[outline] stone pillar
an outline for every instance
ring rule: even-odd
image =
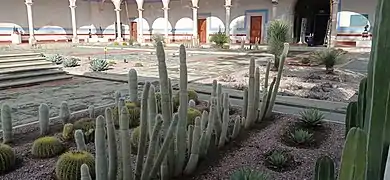
[[[163,9],[164,13],[165,27],[165,32],[164,30],[165,34],[164,36],[165,38],[165,42],[168,43],[169,43],[169,29],[168,31],[169,26],[169,22],[168,13],[169,8],[168,7],[164,7]]]
[[[328,46],[331,47],[335,47],[337,40],[337,23],[338,5],[339,4],[338,0],[333,0],[332,3],[332,8],[331,13],[332,11],[331,22],[331,30],[330,35],[331,37],[329,41],[328,39]]]
[[[27,9],[28,22],[29,28],[29,44],[35,44],[36,40],[35,42],[34,31],[33,19],[32,12],[32,7],[33,1],[31,0],[26,0],[25,2]]]
[[[225,22],[225,32],[226,36],[228,36],[230,40],[230,19],[231,14],[230,9],[231,9],[231,5],[226,4],[225,7],[226,11]]]
[[[306,26],[307,28],[307,18],[302,18],[301,25],[300,40],[298,43],[299,44],[305,44]]]
[[[272,0],[272,20],[276,19],[277,15],[277,12],[278,0]]]
[[[144,42],[143,39],[143,9],[138,9],[138,13],[139,15],[138,20],[139,18],[138,32],[137,32],[139,35],[137,40],[139,43],[143,43]]]
[[[192,42],[194,47],[198,45],[198,8],[200,7],[194,7],[196,6],[192,7],[193,13],[193,35]]]
[[[77,32],[76,17],[76,13],[75,8],[77,7],[76,4],[76,0],[69,0],[70,4],[71,16],[72,26],[72,30],[73,34],[72,41],[74,43],[78,43],[79,41],[78,42]]]
[[[120,13],[121,9],[120,8],[122,0],[112,0],[112,1],[114,5],[115,9],[114,9],[116,13],[116,17],[117,31],[118,36],[117,37],[116,41],[118,42],[122,42],[123,40],[121,32],[121,20]]]

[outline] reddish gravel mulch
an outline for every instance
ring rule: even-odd
[[[288,146],[283,143],[282,137],[287,127],[297,122],[297,117],[290,115],[275,115],[274,120],[269,122],[265,122],[247,133],[243,133],[235,142],[231,143],[227,149],[216,155],[211,159],[200,164],[197,172],[191,177],[184,178],[187,180],[227,180],[233,172],[241,168],[249,168],[262,171],[266,173],[270,176],[269,180],[312,180],[316,159],[323,155],[329,155],[336,163],[336,168],[338,169],[344,142],[344,126],[340,124],[330,123],[323,123],[323,128],[328,129],[328,137],[323,140],[317,148],[299,148]],[[269,153],[273,149],[282,149],[287,151],[294,159],[295,168],[291,168],[286,171],[278,172],[268,169],[265,165],[264,158],[265,154]]]

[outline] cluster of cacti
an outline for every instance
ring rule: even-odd
[[[47,57],[49,61],[50,61],[56,64],[61,64],[62,62],[63,64],[64,58],[63,56],[59,54],[57,54]]]
[[[192,107],[189,107],[187,111],[187,125],[194,125],[194,124],[196,117],[200,117],[202,113],[199,110]]]
[[[389,13],[390,1],[384,0],[379,0],[376,12],[376,22],[373,31],[373,40],[370,60],[368,64],[368,70],[367,77],[361,81],[359,89],[358,102],[351,102],[348,106],[346,120],[346,127],[347,135],[342,157],[340,170],[339,179],[356,179],[369,180],[373,179],[380,180],[390,178],[384,176],[390,174],[390,170],[388,168],[390,164],[388,151],[390,142],[390,75],[388,77],[390,61],[388,61],[388,56],[390,52],[386,47],[388,32],[390,28],[389,24],[390,22]]]
[[[3,143],[8,143],[12,142],[13,138],[12,123],[11,108],[7,104],[3,104],[1,110],[1,118],[3,134]]]
[[[92,118],[82,118],[74,122],[73,126],[74,130],[76,130],[81,129],[84,134],[85,141],[88,143],[88,142],[92,142],[94,139],[94,133],[96,125],[95,120]]]
[[[73,138],[73,133],[74,129],[73,124],[69,123],[68,123],[64,125],[62,133],[62,138],[65,140],[69,140]]]
[[[193,90],[188,90],[188,101],[190,101],[191,100],[195,102],[196,105],[198,101],[199,101],[197,92]],[[174,100],[175,105],[177,108],[180,104],[180,92],[179,92],[175,95]],[[186,102],[188,103],[190,102]]]
[[[270,117],[272,114],[272,110],[274,105],[280,82],[282,75],[284,64],[286,58],[289,50],[289,44],[285,42],[283,52],[279,58],[280,62],[277,77],[274,77],[269,87],[268,84],[268,80],[270,68],[270,62],[268,62],[266,69],[265,77],[265,81],[262,94],[263,94],[261,101],[261,106],[260,103],[260,69],[255,67],[255,60],[253,57],[250,61],[249,74],[249,81],[248,90],[244,90],[244,95],[243,112],[242,114],[245,119],[245,128],[250,128],[254,123]]]
[[[39,121],[40,133],[42,136],[48,134],[49,130],[49,120],[50,116],[49,111],[49,106],[46,104],[41,104],[39,107]]]
[[[86,164],[89,168],[89,173],[94,179],[95,175],[95,159],[92,154],[89,153],[85,151],[70,151],[61,155],[58,160],[56,164],[55,169],[56,178],[59,180],[80,180],[81,178],[81,168],[83,164]],[[96,170],[99,171],[101,170]],[[85,176],[85,171],[84,174]]]
[[[73,57],[69,58],[65,58],[65,60],[63,62],[63,66],[66,67],[75,67],[79,65],[79,63],[77,63],[81,60],[80,59]]]
[[[31,149],[31,153],[34,157],[41,158],[48,158],[56,156],[60,154],[64,151],[64,145],[55,137],[50,136],[46,136],[37,139],[34,141]]]
[[[12,148],[9,146],[5,144],[0,143],[0,174],[4,173],[8,171],[14,167],[16,159],[15,154]]]
[[[140,122],[140,118],[141,114],[140,114],[141,112],[140,107],[138,107],[137,103],[132,102],[128,102],[124,104],[127,107],[129,115],[129,127],[132,128],[139,126]],[[119,105],[113,108],[113,114],[114,124],[115,126],[119,126],[119,109],[121,108]]]
[[[93,71],[105,71],[109,69],[109,62],[108,64],[107,60],[103,59],[93,59],[90,63],[90,69]]]

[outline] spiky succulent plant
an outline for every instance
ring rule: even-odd
[[[47,59],[54,63],[58,65],[59,64],[63,63],[64,59],[64,57],[59,54],[56,54],[52,56],[47,57],[49,58]]]
[[[141,113],[139,105],[136,103],[131,102],[127,102],[126,105],[127,108],[129,113],[129,127],[132,128],[139,126],[140,122],[140,113]],[[119,126],[119,117],[118,112],[119,112],[117,107],[114,107],[113,110],[113,121],[115,126]]]
[[[290,137],[293,142],[300,145],[301,144],[307,144],[312,142],[313,140],[313,134],[305,130],[301,129],[297,130],[296,130],[291,133],[290,132]]]
[[[267,174],[260,171],[254,170],[247,168],[242,168],[235,171],[234,172],[230,177],[230,180],[268,180],[268,176],[269,177]]]
[[[187,113],[187,125],[194,125],[195,119],[196,117],[200,117],[202,115],[201,111],[198,110],[194,108],[188,108]]]
[[[64,147],[62,143],[55,137],[49,136],[45,136],[47,137],[42,137],[35,140],[33,143],[31,151],[32,155],[38,158],[48,158],[56,156],[60,154],[64,151]]]
[[[73,128],[75,129],[73,130],[81,129],[84,133],[85,141],[86,143],[94,141],[94,132],[96,125],[95,120],[91,118],[84,118],[77,120],[74,124]]]
[[[5,144],[0,143],[0,174],[4,173],[8,171],[15,166],[15,161],[16,159],[15,154],[12,148],[9,146]]]
[[[55,172],[57,179],[64,180],[80,180],[81,178],[81,167],[84,163],[85,164],[89,167],[90,175],[91,175],[93,179],[95,175],[95,159],[92,154],[89,153],[85,151],[70,151],[61,155],[56,164],[55,171]]]
[[[81,60],[80,59],[73,57],[69,58],[66,58],[63,63],[63,66],[66,67],[75,67],[79,65],[79,63],[77,63]]]
[[[109,69],[109,64],[107,60],[103,59],[93,59],[90,63],[90,69],[93,71],[105,71]]]
[[[324,114],[317,109],[311,108],[312,109],[307,109],[300,112],[300,121],[306,126],[312,127],[316,126],[320,124],[323,119],[324,121]]]
[[[288,157],[287,153],[281,150],[274,150],[267,156],[266,160],[269,165],[274,169],[280,169],[286,166],[288,162]]]

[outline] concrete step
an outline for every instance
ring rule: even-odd
[[[16,67],[12,68],[0,69],[0,74],[8,74],[22,72],[34,71],[43,70],[54,69],[58,69],[62,67],[56,65],[50,64],[46,64],[48,65],[38,65],[23,67]]]
[[[0,64],[0,70],[3,69],[9,68],[24,67],[34,66],[45,65],[55,65],[52,62],[43,60],[38,60],[40,61],[28,62],[17,62],[4,64]]]
[[[4,81],[5,82],[0,82],[0,89],[4,89],[17,87],[28,86],[34,85],[46,82],[61,80],[68,79],[72,78],[72,76],[65,74],[61,75],[50,75],[39,77],[21,78],[23,79]]]
[[[46,76],[48,75],[53,76],[61,74],[66,74],[66,72],[61,70],[53,69],[50,69],[46,70],[40,70],[34,71],[20,72],[9,74],[0,74],[0,82],[2,81],[11,80],[15,80],[23,78],[33,77]]]
[[[13,59],[0,59],[0,65],[4,64],[13,63],[22,62],[37,61],[46,60],[46,58],[42,57],[19,57],[21,58]]]
[[[39,57],[40,55],[40,53],[22,53],[18,54],[0,54],[0,59],[15,59],[25,57],[23,58],[28,57]]]

